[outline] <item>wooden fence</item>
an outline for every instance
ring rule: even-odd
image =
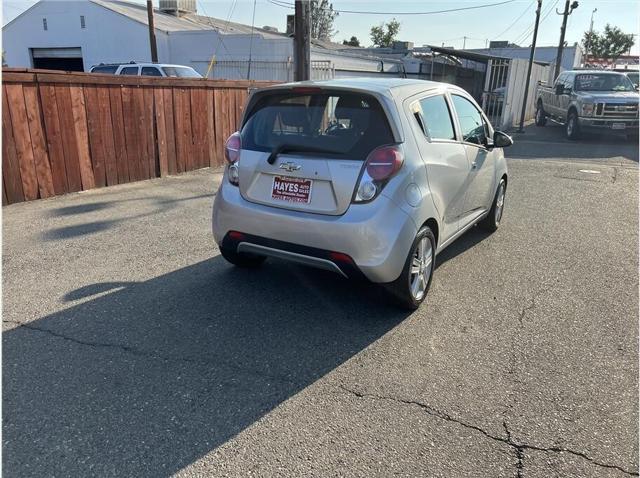
[[[2,147],[3,205],[100,187],[159,177],[222,164],[224,141],[238,126],[249,88],[269,84],[261,82],[139,77],[80,73],[67,73],[45,70],[3,69],[2,84]]]

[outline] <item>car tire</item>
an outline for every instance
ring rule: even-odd
[[[536,107],[535,121],[535,125],[539,127],[543,127],[546,125],[547,121],[547,117],[545,112],[543,106],[542,102],[538,102],[537,109]]]
[[[428,226],[424,226],[418,232],[413,242],[401,273],[399,277],[393,282],[386,284],[387,290],[391,293],[397,304],[403,308],[410,310],[416,310],[424,300],[430,287],[435,265],[435,260],[436,242],[434,234]]]
[[[478,225],[487,232],[494,232],[498,229],[504,210],[504,203],[506,195],[506,183],[505,178],[501,179],[495,194],[491,209],[487,215]]]
[[[220,252],[224,259],[230,263],[236,266],[244,268],[253,268],[258,267],[265,261],[266,257],[258,255],[246,253],[239,253],[235,251],[225,248],[220,248]]]
[[[568,114],[565,126],[566,137],[570,140],[575,140],[579,139],[580,135],[580,128],[578,116],[576,112],[572,110]]]

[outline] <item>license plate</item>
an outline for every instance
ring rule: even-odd
[[[279,176],[275,176],[273,181],[272,194],[273,199],[281,200],[291,202],[308,204],[310,202],[312,186],[313,181],[309,179],[288,177]]]
[[[612,125],[612,129],[617,130],[622,130],[626,129],[626,124],[624,123],[613,123]]]

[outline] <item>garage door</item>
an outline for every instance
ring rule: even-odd
[[[82,52],[80,47],[74,47],[72,48],[32,48],[31,53],[34,68],[41,68],[68,71],[84,71],[84,66],[82,56]]]

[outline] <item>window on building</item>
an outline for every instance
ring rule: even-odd
[[[47,21],[47,19],[45,18],[42,19],[43,23],[43,28],[46,32],[48,30]]]
[[[80,16],[80,21],[81,29],[85,29],[85,16],[83,15]]]
[[[154,67],[142,67],[142,71],[141,75],[144,76],[162,76],[162,74],[158,68]]]
[[[427,130],[424,132],[432,139],[439,139],[454,140],[455,136],[453,124],[450,112],[445,99],[444,95],[437,95],[420,100],[420,105],[422,112],[422,119],[425,125],[420,125]]]

